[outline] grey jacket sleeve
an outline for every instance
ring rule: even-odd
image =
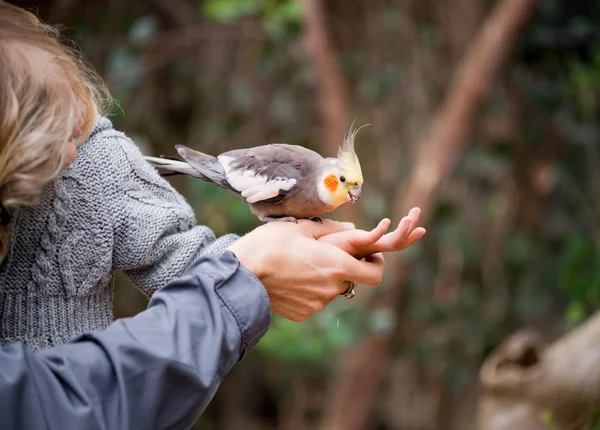
[[[213,256],[202,257],[189,268],[185,274],[154,294],[147,310],[131,318],[118,320],[103,332],[85,334],[64,345],[35,354],[19,343],[0,348],[0,415],[3,429],[87,429],[133,430],[138,429],[185,429],[191,426],[213,397],[222,380],[234,365],[266,333],[271,317],[268,297],[261,283],[239,263],[233,253],[227,251],[219,257]]]
[[[137,146],[123,134],[111,130],[101,137],[105,142],[110,141],[118,149],[110,156],[114,158],[113,163],[120,166],[118,175],[106,173],[115,183],[110,186],[119,188],[118,201],[112,204],[117,205],[110,215],[115,217],[115,233],[113,255],[114,270],[121,270],[148,296],[184,271],[195,259],[203,255],[221,253],[239,237],[231,233],[218,238],[210,228],[196,224],[195,214],[188,202],[146,161]]]

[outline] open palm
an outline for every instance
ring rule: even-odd
[[[413,244],[425,234],[426,230],[421,227],[417,227],[421,211],[420,208],[412,208],[407,216],[403,217],[395,230],[386,234],[391,223],[390,219],[386,218],[380,221],[378,225],[372,230],[368,231],[357,229],[343,231],[320,237],[318,240],[333,244],[357,258],[361,259],[373,254],[381,252],[393,252],[400,251],[407,248]]]

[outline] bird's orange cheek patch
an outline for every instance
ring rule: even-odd
[[[335,192],[338,186],[338,180],[336,176],[332,174],[329,174],[324,180],[324,184],[327,190],[331,192]]]

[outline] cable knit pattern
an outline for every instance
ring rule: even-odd
[[[7,256],[0,266],[0,344],[23,342],[36,351],[61,344],[73,337],[87,331],[105,329],[112,321],[112,286],[115,272],[121,270],[148,296],[182,273],[195,259],[205,254],[222,252],[238,237],[230,234],[217,239],[208,227],[196,226],[194,212],[183,197],[146,162],[136,145],[122,133],[114,130],[108,118],[98,118],[90,137],[78,150],[75,163],[44,189],[39,202],[35,207],[22,208],[15,213],[12,242]]]

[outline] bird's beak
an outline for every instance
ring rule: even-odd
[[[360,184],[356,184],[349,190],[348,194],[352,203],[356,203],[359,199],[361,194],[362,185]]]

